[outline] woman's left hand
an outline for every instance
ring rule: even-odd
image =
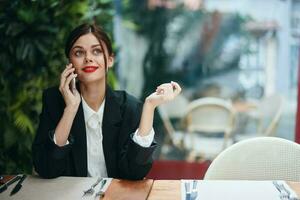
[[[146,99],[145,103],[151,104],[150,105],[154,108],[164,103],[168,102],[172,100],[181,92],[181,88],[178,83],[171,81],[171,83],[165,83],[158,86],[155,92],[149,95]]]

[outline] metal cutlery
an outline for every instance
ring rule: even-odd
[[[94,188],[104,179],[102,178],[98,178],[96,182],[88,189],[82,192],[84,193],[83,196],[88,195],[93,195],[94,193]]]
[[[0,186],[0,193],[4,192],[10,185],[17,181],[21,179],[21,175],[18,175],[12,178],[12,179]]]
[[[187,181],[185,183],[185,199],[187,200],[191,200],[191,190],[190,183],[191,182]]]
[[[104,178],[101,182],[101,184],[98,192],[96,193],[95,198],[99,196],[101,199],[103,197],[105,193],[103,189],[105,185],[107,182],[106,178],[105,180]]]
[[[279,192],[279,196],[281,200],[299,200],[299,198],[293,197],[291,197],[291,191],[284,186],[284,184],[280,184],[276,181],[274,181],[272,182],[275,187]]]
[[[198,193],[197,186],[197,182],[198,184],[197,180],[193,180],[191,195],[191,199],[194,200],[197,198]]]
[[[22,176],[16,185],[11,192],[10,195],[11,196],[17,193],[22,188],[22,184],[25,179],[26,179],[27,175],[22,175]]]
[[[185,184],[185,195],[186,193],[185,198],[187,200],[196,200],[198,193],[197,186],[197,182],[198,184],[197,180],[193,180],[191,181],[186,181]]]

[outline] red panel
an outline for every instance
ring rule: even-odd
[[[151,171],[148,173],[147,178],[154,179],[164,179],[168,180],[181,179],[203,179],[204,175],[210,164],[209,160],[201,163],[183,161],[167,160],[155,160],[153,164]]]
[[[299,60],[298,65],[299,63],[298,70],[298,90],[297,107],[297,111],[296,122],[296,126],[295,141],[300,144],[300,48],[299,51],[299,56],[298,54]]]

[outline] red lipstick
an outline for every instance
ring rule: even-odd
[[[86,66],[82,68],[83,71],[87,73],[91,73],[97,70],[98,67],[96,66]]]

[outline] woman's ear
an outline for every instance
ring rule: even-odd
[[[109,56],[108,61],[108,68],[111,68],[113,66],[114,62],[114,56],[112,55],[113,56]]]

